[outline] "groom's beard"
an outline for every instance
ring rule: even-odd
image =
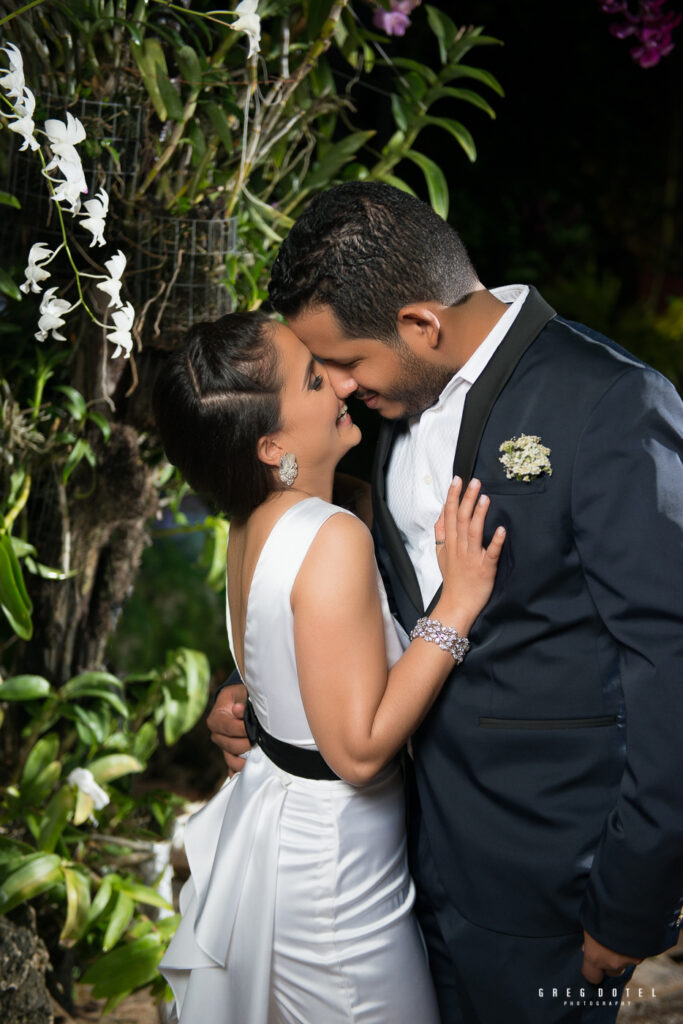
[[[406,344],[402,344],[399,350],[401,366],[399,376],[392,385],[381,393],[382,397],[403,406],[401,417],[410,417],[419,415],[435,403],[453,375],[450,369],[436,366],[416,356]]]

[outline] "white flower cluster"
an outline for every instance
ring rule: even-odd
[[[514,437],[500,444],[499,450],[504,453],[499,460],[504,467],[507,479],[512,479],[523,482],[529,482],[535,477],[543,474],[552,475],[552,469],[549,457],[551,449],[541,444],[540,436],[522,434],[518,437]]]
[[[67,111],[65,121],[46,119],[43,133],[48,141],[52,157],[44,167],[43,173],[50,183],[52,198],[57,204],[68,203],[71,213],[92,236],[90,247],[107,245],[104,235],[109,204],[108,194],[102,187],[92,199],[85,201],[81,213],[81,195],[88,191],[81,159],[75,147],[86,139],[86,132],[80,120]],[[0,86],[5,90],[12,113],[6,115],[8,127],[23,136],[24,142],[20,149],[40,150],[40,144],[36,137],[37,129],[34,122],[35,96],[25,85],[21,52],[13,43],[0,48],[8,57],[9,67],[0,77]],[[102,324],[88,311],[93,319],[105,329],[108,340],[115,345],[113,357],[130,355],[133,343],[131,332],[136,313],[130,303],[122,304],[120,296],[121,280],[126,264],[126,256],[120,251],[104,263],[108,275],[79,275],[74,266],[76,276],[96,277],[97,287],[109,295],[113,324]],[[57,287],[46,290],[41,301],[36,340],[44,341],[50,332],[55,340],[66,340],[60,331],[65,322],[65,316],[83,302],[82,298],[73,304],[56,296]],[[51,276],[47,266],[61,249],[68,248],[65,235],[64,240],[54,251],[40,241],[31,247],[24,282],[20,287],[25,294],[43,292],[43,283]]]
[[[257,12],[258,0],[241,0],[233,13],[239,16],[230,26],[233,31],[241,31],[247,35],[249,46],[247,55],[248,59],[260,51],[260,40],[261,36],[260,23],[260,17]]]

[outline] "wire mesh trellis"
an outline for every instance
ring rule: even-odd
[[[141,331],[143,336],[164,347],[171,346],[196,320],[217,318],[231,309],[230,294],[222,282],[225,272],[225,257],[236,248],[235,220],[193,217],[152,216],[149,212],[139,223],[137,237],[131,243],[134,248],[134,273],[129,275],[128,282],[136,309],[143,325]]]
[[[143,153],[144,107],[82,98],[68,110],[83,122],[87,138],[79,147],[89,191],[87,199],[103,186],[111,197],[106,236],[111,245],[105,250],[108,257],[111,247],[120,245],[128,260],[122,297],[131,300],[136,308],[138,337],[162,346],[172,345],[195,320],[220,316],[231,309],[230,295],[222,282],[225,272],[225,257],[236,248],[236,222],[215,217],[214,209],[199,209],[189,216],[175,217],[156,209],[149,200],[132,201],[149,154]],[[12,147],[8,154],[6,188],[21,203],[21,210],[9,209],[0,221],[0,244],[5,264],[25,265],[30,246],[38,240],[53,248],[62,241],[57,214],[37,155]],[[48,94],[40,101],[44,118],[66,118],[62,99]],[[83,253],[99,261],[99,250],[89,250],[90,236],[78,226],[78,220],[67,218],[69,231],[80,241]],[[61,254],[51,266],[51,284],[68,283],[72,275],[65,258]]]

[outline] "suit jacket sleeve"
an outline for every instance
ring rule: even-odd
[[[619,647],[621,681],[626,712],[625,765],[616,803],[608,816],[592,867],[582,911],[583,928],[604,945],[626,955],[649,956],[675,944],[683,895],[683,475],[682,463],[683,406],[671,383],[652,370],[626,369],[602,397],[588,419],[579,444],[573,478],[572,511],[575,536],[591,596],[604,623]]]

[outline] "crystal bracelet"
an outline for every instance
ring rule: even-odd
[[[421,638],[428,642],[436,643],[439,648],[452,655],[457,666],[462,662],[470,647],[469,640],[465,637],[461,636],[455,628],[443,624],[438,620],[422,616],[417,622],[410,634],[410,640]]]

